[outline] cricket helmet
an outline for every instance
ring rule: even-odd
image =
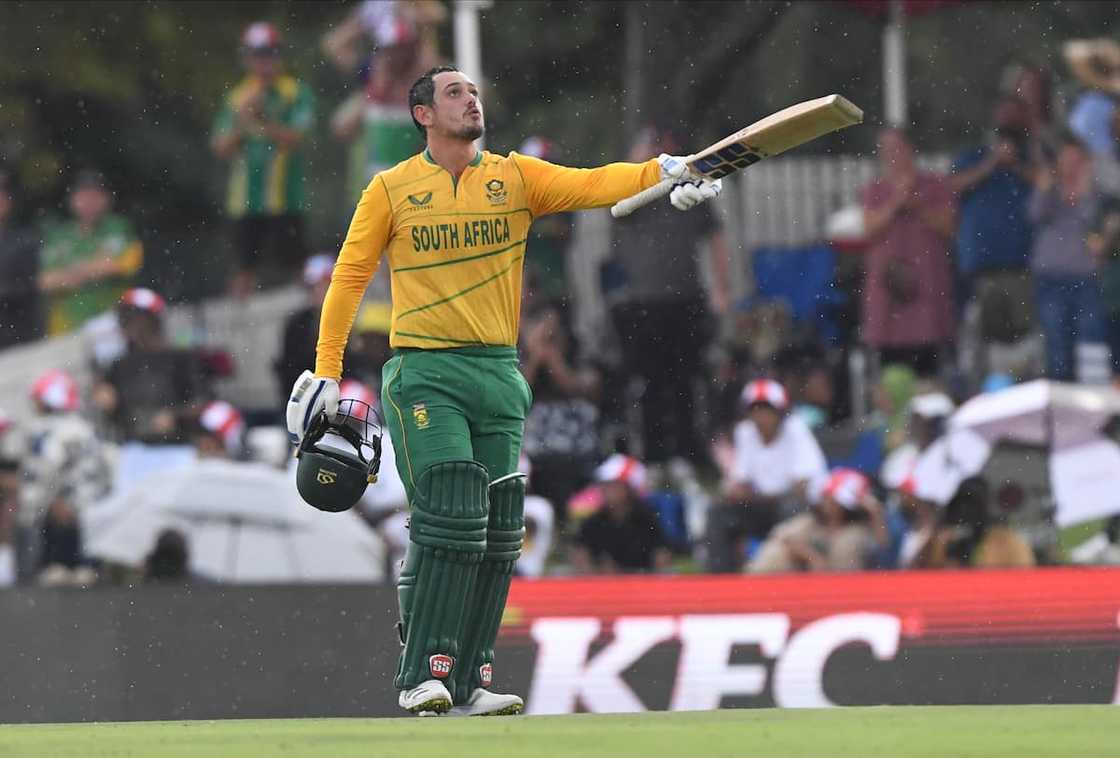
[[[297,465],[296,482],[298,492],[305,501],[317,509],[330,512],[340,512],[348,510],[358,502],[369,483],[376,482],[380,464],[382,423],[376,410],[367,403],[353,399],[342,399],[334,419],[329,419],[323,410],[312,421],[297,451]]]

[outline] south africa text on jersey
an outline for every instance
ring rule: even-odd
[[[466,248],[510,242],[510,230],[507,218],[498,217],[458,222],[424,225],[415,225],[410,229],[414,252],[459,248]]]

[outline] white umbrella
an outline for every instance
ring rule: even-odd
[[[915,487],[936,502],[946,503],[963,479],[980,473],[996,444],[1006,442],[1039,447],[1047,450],[1051,490],[1057,510],[1055,520],[1059,527],[1120,513],[1120,448],[1102,432],[1111,417],[1120,414],[1120,392],[1108,387],[1079,386],[1040,380],[975,397],[962,405],[949,421],[949,433],[920,456],[915,472]]]
[[[334,514],[320,512],[305,504],[297,494],[292,473],[260,464],[203,460],[142,479],[82,514],[86,553],[94,558],[139,567],[161,531],[171,528],[181,531],[188,538],[192,571],[215,580],[234,583],[334,582],[375,582],[383,580],[384,546],[381,539],[353,512]]]
[[[1039,380],[971,398],[950,419],[950,429],[970,429],[991,443],[1002,440],[1045,447],[1054,450],[1065,450],[1102,439],[1101,430],[1112,416],[1120,414],[1120,392],[1108,387],[1075,385]]]

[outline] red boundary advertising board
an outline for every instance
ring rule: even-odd
[[[899,572],[823,575],[589,578],[515,582],[510,594],[495,675],[500,684],[503,653],[525,666],[529,654],[528,710],[533,713],[768,706],[811,707],[851,704],[1118,702],[1117,675],[1120,658],[1120,572],[1111,569],[1055,568],[1024,571]],[[525,681],[523,670],[506,678],[519,684]]]

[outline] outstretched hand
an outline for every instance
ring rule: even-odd
[[[657,159],[660,167],[662,180],[672,181],[676,184],[670,194],[670,203],[679,210],[688,210],[701,203],[719,196],[722,190],[722,179],[712,180],[690,171],[684,157],[667,155],[663,153]]]

